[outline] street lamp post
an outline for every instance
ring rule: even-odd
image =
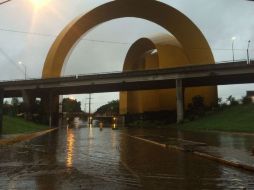
[[[249,39],[247,49],[247,64],[250,64],[249,49],[250,43],[251,41]]]
[[[20,61],[19,60],[18,64],[23,66],[24,68],[25,81],[27,78],[27,68],[25,64],[24,64]]]
[[[232,52],[233,58],[233,62],[235,62],[234,48],[234,42],[236,39],[236,37],[232,37]]]

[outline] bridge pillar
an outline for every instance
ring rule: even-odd
[[[57,127],[59,123],[59,96],[54,94],[53,92],[49,92],[48,94],[44,95],[41,97],[41,101],[43,108],[44,113],[43,114],[45,118],[45,122],[47,122],[50,127]]]
[[[34,110],[34,106],[36,98],[32,92],[25,90],[23,90],[22,93],[22,95],[25,107],[25,119],[31,120],[32,119],[32,115]]]
[[[182,79],[176,79],[176,90],[177,112],[177,123],[182,123],[184,119],[184,92],[182,84]]]
[[[0,136],[2,134],[3,120],[3,107],[4,93],[2,89],[0,89]]]

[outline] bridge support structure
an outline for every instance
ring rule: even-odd
[[[183,122],[184,118],[184,89],[182,83],[182,79],[176,79],[176,93],[177,109],[177,122],[178,124]]]
[[[48,93],[43,95],[41,98],[41,101],[44,112],[43,114],[45,117],[44,121],[45,120],[47,120],[50,127],[57,127],[59,123],[59,96],[55,94],[52,91]]]
[[[32,115],[34,111],[35,102],[36,98],[34,94],[30,91],[26,90],[23,90],[22,93],[22,95],[25,107],[25,119],[30,120],[32,119]]]
[[[41,118],[41,122],[42,122],[49,125],[51,127],[55,126],[54,127],[58,126],[59,110],[58,105],[59,107],[58,101],[59,103],[59,96],[53,93],[55,92],[52,91],[48,91],[50,92],[41,95],[41,104],[43,109],[41,113],[39,113]],[[34,112],[36,97],[31,91],[25,90],[23,92],[22,90],[22,95],[25,105],[25,118],[28,119],[28,120],[32,118],[32,113],[34,113]]]

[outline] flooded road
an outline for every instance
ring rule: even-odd
[[[193,133],[188,132],[182,133],[175,131],[164,129],[131,129],[113,130],[105,127],[102,131],[98,128],[62,128],[62,129],[40,137],[25,143],[21,143],[11,146],[0,146],[0,189],[35,189],[42,190],[69,189],[73,190],[78,189],[115,189],[119,190],[126,189],[155,189],[157,190],[168,189],[254,189],[254,173],[221,165],[215,162],[199,157],[187,152],[183,152],[175,150],[168,150],[150,143],[132,138],[130,136],[140,137],[162,143],[170,141],[174,144],[173,139],[178,138],[201,142],[208,143],[209,147],[201,147],[204,151],[216,153],[224,157],[228,156],[227,152],[240,151],[239,159],[244,159],[250,164],[254,163],[254,157],[249,155],[249,151],[254,143],[253,136],[246,137],[222,134],[210,133]]]

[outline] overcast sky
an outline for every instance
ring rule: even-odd
[[[47,0],[47,5],[41,8],[35,7],[31,0],[14,0],[0,6],[0,80],[10,80],[24,78],[24,67],[18,64],[19,61],[26,65],[28,77],[37,78],[41,76],[42,67],[49,49],[56,37],[65,26],[74,18],[89,11],[97,6],[106,2],[105,0]],[[236,59],[246,59],[246,50],[249,39],[252,41],[250,48],[250,55],[254,60],[254,2],[242,0],[163,0],[162,2],[166,3],[178,9],[190,18],[201,30],[207,39],[212,49],[217,62],[221,61],[232,60],[232,53],[231,48],[232,42],[231,38],[235,35],[235,53]],[[141,37],[149,36],[168,32],[156,24],[141,19],[133,18],[125,18],[123,19],[117,19],[103,24],[90,31],[78,44],[72,53],[68,62],[65,68],[64,75],[80,74],[104,72],[121,71],[124,59],[128,50],[132,43]],[[254,85],[219,86],[219,96],[224,98],[232,95],[239,98],[245,94],[246,90],[254,90]],[[93,111],[100,105],[114,99],[118,99],[118,93],[109,93],[105,94],[93,94]],[[80,95],[75,97],[82,101],[83,108],[88,95]]]

